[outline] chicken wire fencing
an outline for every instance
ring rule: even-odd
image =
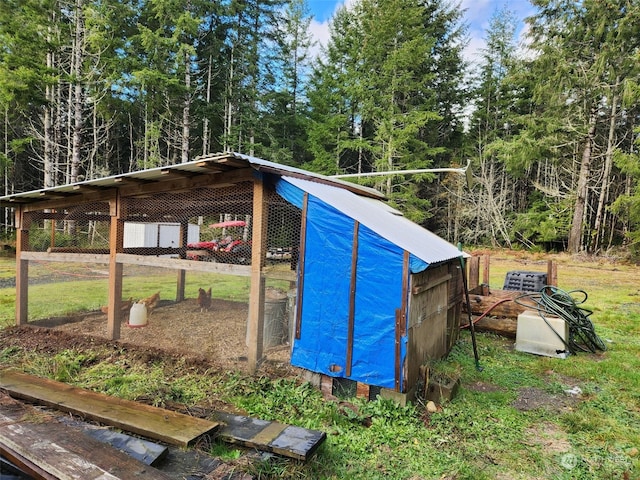
[[[121,245],[123,271],[120,339],[154,347],[195,352],[222,360],[246,358],[246,336],[253,242],[253,182],[244,182],[224,187],[210,187],[126,197],[121,199],[119,214],[123,223]],[[107,336],[106,316],[108,312],[110,231],[112,211],[108,202],[93,202],[56,210],[30,211],[23,217],[28,224],[28,240],[21,250],[62,254],[56,261],[30,260],[29,265],[28,309],[29,321],[78,333],[100,336]],[[302,212],[271,189],[266,189],[266,227],[261,261],[265,279],[264,345],[266,349],[289,351],[295,319],[296,276]],[[132,307],[140,301],[147,304],[147,322],[142,329],[131,323]]]

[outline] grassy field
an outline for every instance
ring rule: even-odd
[[[389,401],[325,401],[317,390],[293,379],[249,377],[232,372],[210,372],[201,376],[176,363],[148,364],[125,358],[125,352],[114,360],[114,352],[63,350],[52,357],[10,345],[0,345],[0,362],[33,373],[127,398],[155,398],[159,404],[177,402],[183,405],[209,407],[213,401],[224,402],[257,417],[325,431],[328,439],[307,465],[275,458],[248,463],[240,450],[221,444],[211,444],[211,452],[260,478],[363,479],[640,479],[640,268],[607,259],[557,256],[559,287],[566,290],[582,289],[589,295],[585,307],[593,309],[592,321],[608,348],[605,353],[573,355],[564,360],[542,357],[514,351],[513,340],[490,334],[477,334],[481,371],[476,370],[469,332],[465,330],[446,362],[446,368],[460,372],[462,383],[457,397],[429,414],[420,403],[402,408]],[[501,288],[508,270],[546,271],[546,257],[499,251],[491,254],[490,287]],[[0,290],[0,324],[8,325],[12,322],[11,288]],[[0,276],[12,268],[0,262]]]

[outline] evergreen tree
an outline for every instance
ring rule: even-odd
[[[457,214],[464,218],[467,227],[461,236],[457,227],[453,233],[453,239],[471,243],[478,243],[488,241],[493,245],[510,245],[512,213],[517,207],[513,200],[517,200],[515,183],[508,174],[504,162],[494,147],[497,143],[510,139],[517,127],[517,96],[519,92],[513,79],[518,67],[515,53],[516,47],[514,38],[516,22],[512,12],[504,8],[493,13],[486,36],[486,46],[482,51],[482,56],[476,79],[474,108],[470,121],[468,140],[470,149],[473,153],[473,166],[478,184],[473,191],[464,194],[464,201],[455,204]],[[453,194],[462,193],[456,190]]]
[[[532,46],[538,54],[532,65],[532,75],[536,79],[535,98],[537,106],[534,121],[546,126],[544,130],[531,130],[517,139],[525,152],[531,138],[553,147],[549,149],[547,159],[529,155],[532,161],[551,160],[569,174],[561,183],[564,195],[572,200],[572,212],[567,243],[570,252],[592,249],[601,243],[604,231],[612,231],[612,217],[605,218],[606,205],[610,202],[613,155],[617,145],[630,144],[625,140],[630,130],[618,128],[630,112],[620,108],[626,83],[638,74],[637,63],[634,59],[640,37],[638,31],[640,7],[637,3],[624,0],[601,2],[594,0],[576,3],[565,0],[535,0],[539,12],[531,20]]]
[[[454,27],[456,16],[451,8],[434,2],[418,3],[406,0],[362,0],[351,9],[339,11],[332,22],[332,34],[325,61],[315,70],[313,85],[315,91],[310,97],[314,111],[314,124],[310,133],[312,148],[326,170],[353,172],[386,171],[429,167],[434,157],[445,152],[445,147],[437,144],[443,140],[433,135],[434,131],[455,131],[451,123],[444,125],[442,114],[456,119],[453,97],[446,100],[435,92],[440,83],[446,86],[444,67],[456,57],[461,71],[462,60],[453,53],[451,58],[442,52],[459,40],[459,30]],[[401,175],[374,181],[375,186],[382,190],[411,218],[421,222],[428,217],[429,201],[419,195],[421,182],[428,179],[426,175],[408,178]],[[326,102],[329,94],[337,102]]]
[[[308,104],[304,86],[308,76],[310,67],[309,50],[312,45],[312,40],[309,33],[310,17],[305,0],[293,0],[286,5],[278,24],[278,28],[274,30],[273,40],[267,47],[268,53],[264,79],[265,90],[262,95],[264,105],[260,131],[263,139],[264,151],[256,153],[279,163],[300,165],[310,159],[306,149],[306,121],[308,114]]]

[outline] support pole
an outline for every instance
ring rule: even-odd
[[[253,198],[252,252],[251,269],[251,280],[248,322],[248,364],[250,373],[255,373],[262,359],[263,351],[265,283],[262,272],[265,256],[266,233],[268,209],[267,196],[262,179],[254,179]]]
[[[28,223],[25,219],[25,215],[21,206],[15,210],[15,221],[17,228],[16,255],[16,325],[26,325],[28,320],[28,274],[29,260],[22,260],[22,252],[28,250],[29,246],[29,227]]]
[[[121,319],[123,314],[121,310],[122,290],[123,264],[116,261],[117,254],[123,252],[124,227],[124,222],[122,219],[122,208],[120,196],[118,191],[115,198],[109,201],[111,217],[109,243],[110,248],[109,269],[109,290],[107,324],[107,331],[108,337],[112,340],[116,340],[120,338]]]
[[[180,258],[185,260],[186,256],[186,249],[188,241],[188,228],[189,226],[188,221],[181,221],[180,223],[179,238]],[[185,300],[186,271],[183,269],[179,269],[177,275],[177,281],[176,302],[181,302]]]

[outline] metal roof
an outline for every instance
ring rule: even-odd
[[[264,160],[251,156],[230,152],[197,157],[194,161],[115,175],[91,180],[8,195],[0,197],[0,206],[10,207],[21,204],[36,203],[52,197],[72,197],[79,194],[81,189],[105,189],[116,188],[121,185],[127,180],[135,182],[148,183],[161,181],[167,179],[167,174],[172,172],[188,176],[217,171],[221,172],[244,168],[252,168],[258,171],[306,179],[312,182],[319,182],[350,190],[357,194],[375,198],[383,199],[384,195],[374,189],[300,169]]]
[[[218,153],[200,157],[191,162],[159,167],[70,184],[25,192],[0,197],[0,206],[16,206],[22,204],[33,204],[56,196],[73,198],[83,189],[95,190],[116,188],[130,181],[142,183],[158,182],[167,179],[167,173],[175,172],[185,176],[194,176],[205,173],[230,171],[235,169],[250,168],[265,173],[279,175],[292,184],[313,195],[369,228],[391,242],[410,252],[422,260],[430,264],[449,260],[464,255],[453,245],[429,231],[405,218],[403,214],[381,201],[385,196],[373,189],[304,170],[237,153]]]
[[[362,197],[346,190],[297,178],[283,176],[284,180],[330,205],[373,231],[382,237],[414,255],[429,264],[439,263],[463,256],[468,256],[452,244],[426,229],[404,217],[401,213],[381,201]]]

